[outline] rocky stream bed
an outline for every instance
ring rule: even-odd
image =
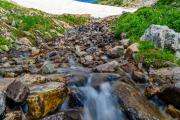
[[[19,50],[13,49],[6,53],[0,53],[0,111],[1,119],[8,120],[163,120],[180,119],[180,68],[174,65],[161,69],[150,68],[145,68],[142,63],[136,63],[133,59],[133,53],[137,51],[137,45],[135,44],[128,46],[128,41],[125,34],[121,34],[121,40],[117,40],[114,35],[109,29],[109,21],[108,20],[96,20],[90,24],[81,26],[77,28],[70,29],[61,36],[51,41],[47,41],[43,39],[37,39],[38,47],[33,46],[25,39],[18,44],[22,47]]]

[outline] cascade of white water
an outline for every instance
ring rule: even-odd
[[[111,93],[112,91],[111,85],[108,83],[104,83],[100,85],[100,89],[98,90],[97,90],[90,85],[93,76],[90,75],[88,82],[86,86],[80,88],[80,89],[84,94],[86,99],[84,102],[84,107],[83,120],[121,120],[121,119],[123,120],[124,118],[122,113],[118,107],[117,101],[113,96]]]

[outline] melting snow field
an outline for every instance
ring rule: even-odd
[[[98,18],[99,17],[101,18],[114,15],[118,15],[122,14],[123,11],[129,12],[133,12],[137,10],[133,8],[131,9],[119,7],[110,6],[104,5],[100,5],[88,3],[71,0],[9,0],[15,2],[20,5],[25,6],[23,7],[33,8],[44,11],[45,12],[53,14],[62,14],[66,13],[71,14],[89,14],[94,17]]]

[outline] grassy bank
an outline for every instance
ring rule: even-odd
[[[139,41],[141,36],[143,35],[145,31],[150,25],[155,24],[161,25],[165,25],[178,32],[180,32],[180,1],[178,0],[160,0],[157,4],[151,7],[147,7],[141,8],[134,13],[126,13],[119,17],[112,25],[112,31],[115,33],[116,37],[120,37],[120,34],[123,33],[123,32],[127,34],[127,35],[130,40],[130,44],[134,43],[132,42],[137,42]],[[167,52],[167,50],[163,52],[163,50],[153,48],[145,51],[141,50],[140,51],[137,55],[137,59],[138,58],[143,55],[146,62],[147,63],[152,63],[159,62],[159,60],[170,61],[174,62],[175,61],[176,61],[175,57],[176,56],[172,57],[173,54],[169,56],[170,52]]]
[[[0,0],[0,32],[4,32],[2,33],[6,35],[18,39],[24,37],[25,37],[30,40],[33,44],[36,44],[36,38],[37,36],[42,38],[45,39],[49,40],[60,35],[68,28],[74,27],[86,23],[91,19],[87,16],[63,15],[59,16],[52,15],[33,9],[28,9],[9,2],[5,0]],[[5,45],[3,41],[7,39],[2,37],[5,37],[1,35],[1,38],[4,38],[0,40],[0,45]]]

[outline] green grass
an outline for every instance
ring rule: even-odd
[[[116,36],[119,37],[120,33],[125,32],[130,39],[130,43],[132,43],[136,41],[139,41],[140,37],[144,34],[144,32],[149,26],[153,24],[166,25],[178,32],[180,32],[180,10],[178,6],[178,8],[168,2],[165,2],[166,4],[164,5],[163,6],[165,0],[160,0],[159,4],[158,2],[155,8],[148,7],[140,8],[139,10],[134,13],[126,13],[119,17],[112,25],[112,29]],[[171,1],[177,1],[179,5],[180,3],[180,1],[174,0],[168,0]],[[169,5],[165,5],[167,4],[171,4]]]
[[[5,0],[0,0],[0,7],[6,10],[10,10],[16,7],[14,4],[12,4],[9,2]]]
[[[156,48],[155,47],[152,42],[146,41],[140,41],[139,48],[139,52],[135,54],[135,58],[136,62],[140,62],[144,64],[144,65],[148,67],[151,66],[158,68],[163,67],[165,67],[165,62],[168,61],[172,62],[176,62],[176,58],[174,54],[171,52],[167,50],[163,50]]]
[[[67,23],[71,25],[76,25],[74,26],[85,24],[87,21],[88,23],[89,18],[88,20],[87,17],[80,16],[70,15],[67,14],[67,15],[58,16],[58,19]]]
[[[180,6],[180,1],[178,0],[160,0],[157,5],[160,6],[166,6],[164,5],[171,7],[179,8]]]
[[[126,13],[119,17],[112,25],[112,31],[115,33],[116,37],[120,37],[119,35],[122,33],[126,33],[130,41],[129,43],[131,44],[135,42],[139,42],[140,43],[139,47],[139,51],[135,56],[135,58],[137,62],[141,62],[148,66],[152,65],[156,67],[164,67],[166,61],[174,62],[180,65],[180,60],[176,60],[175,54],[171,52],[168,50],[162,50],[157,48],[151,43],[147,41],[139,41],[141,36],[143,35],[145,31],[150,25],[155,24],[161,25],[165,25],[178,32],[180,32],[180,0],[160,0],[157,4],[152,7],[146,7],[138,9],[135,13]]]
[[[49,20],[48,19],[41,16],[30,16],[26,15],[18,16],[14,14],[15,15],[10,15],[9,18],[9,20],[13,20],[11,21],[15,23],[13,23],[14,25],[12,26],[16,27],[16,28],[24,31],[28,31],[32,29],[38,29],[43,32],[51,30],[50,29],[51,25]]]
[[[0,51],[8,51],[8,48],[12,46],[9,40],[8,40],[1,35],[0,36]]]
[[[0,36],[0,45],[8,45],[9,47],[10,43],[8,40],[6,40],[1,34]]]
[[[148,50],[151,49],[155,49],[155,47],[153,43],[148,41],[140,41],[139,44],[139,50],[142,51]]]

